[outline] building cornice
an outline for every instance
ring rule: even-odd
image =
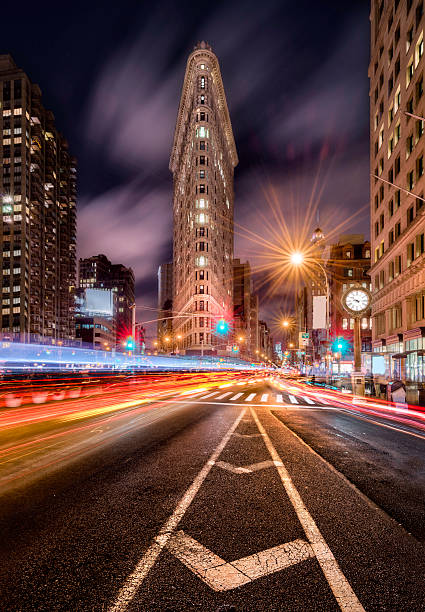
[[[169,165],[169,169],[174,173],[177,169],[177,161],[179,153],[180,144],[184,137],[185,123],[185,115],[191,110],[190,98],[195,75],[196,64],[203,59],[208,60],[208,63],[211,67],[211,72],[213,83],[216,88],[218,93],[217,100],[217,104],[220,121],[226,138],[228,152],[231,162],[234,168],[238,163],[238,159],[234,137],[223,84],[218,60],[215,54],[211,50],[201,48],[193,51],[188,58],[178,113]]]

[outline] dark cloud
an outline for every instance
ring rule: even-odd
[[[270,0],[219,1],[207,6],[182,1],[151,3],[125,0],[108,10],[104,3],[75,3],[65,26],[58,12],[49,12],[50,40],[40,38],[40,45],[17,46],[14,36],[2,41],[24,69],[38,81],[79,161],[79,193],[78,244],[80,256],[103,252],[114,261],[132,266],[136,274],[139,304],[156,305],[156,267],[171,256],[172,222],[172,183],[168,163],[187,56],[199,39],[208,40],[219,58],[240,160],[235,176],[236,256],[250,259],[254,270],[259,266],[258,246],[245,229],[270,238],[271,201],[280,208],[288,228],[295,233],[301,224],[306,233],[306,211],[318,208],[325,232],[332,232],[340,222],[342,231],[368,231],[368,108],[369,2],[365,0],[349,3]],[[263,316],[270,317],[280,308],[290,309],[291,287],[283,287],[271,297],[261,288]],[[23,41],[39,26],[36,15],[23,24]],[[254,281],[260,287],[261,274]]]

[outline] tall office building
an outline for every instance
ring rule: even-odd
[[[215,333],[216,323],[220,318],[232,318],[233,250],[233,175],[238,159],[218,61],[210,46],[203,42],[198,44],[188,58],[169,167],[173,174],[174,189],[173,200],[174,233],[173,240],[173,261],[174,267],[173,310],[179,315],[174,321],[174,333],[182,337],[181,344],[183,349],[196,352],[200,350],[209,351],[229,343],[229,338],[219,338]]]
[[[132,269],[128,268],[121,264],[112,264],[104,254],[100,254],[89,258],[79,259],[79,287],[83,289],[87,288],[110,289],[116,293],[116,318],[115,323],[117,344],[120,344],[127,336],[131,334],[132,320],[132,309],[135,303],[135,277]]]
[[[251,274],[251,268],[249,262],[242,263],[239,259],[233,259],[233,286],[234,316],[233,321],[234,327],[235,343],[240,346],[240,355],[255,356],[255,351],[259,350],[258,331],[258,301],[253,300]]]
[[[369,68],[370,86],[370,123],[371,223],[372,266],[370,271],[373,289],[373,351],[384,354],[387,364],[387,377],[392,376],[395,369],[405,380],[425,382],[425,361],[422,355],[425,348],[425,214],[424,197],[425,192],[424,161],[425,129],[424,60],[424,2],[416,0],[373,0],[371,14],[371,60]]]
[[[173,313],[173,264],[171,263],[160,264],[158,271],[158,313],[157,330],[158,344],[161,349],[169,348],[170,345],[165,341],[165,338],[171,338],[173,331],[172,319]]]
[[[63,339],[74,337],[74,300],[76,257],[76,162],[69,152],[67,142],[57,130],[52,112],[43,107],[40,88],[31,82],[25,72],[17,67],[10,55],[0,55],[0,122],[1,126],[0,157],[0,194],[2,202],[2,221],[0,225],[2,309],[1,332],[23,340],[44,338]]]

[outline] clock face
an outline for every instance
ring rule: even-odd
[[[369,305],[369,293],[359,288],[350,290],[345,297],[345,302],[347,307],[351,310],[355,312],[359,312],[363,311],[367,309]]]

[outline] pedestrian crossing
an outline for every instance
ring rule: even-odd
[[[223,393],[219,391],[215,391],[210,393],[196,395],[193,399],[197,401],[204,400],[231,402],[240,402],[272,404],[279,404],[313,406],[332,406],[332,401],[323,397],[317,398],[306,395],[295,395],[283,392],[279,393],[248,393],[242,392],[234,393],[234,391],[230,391]]]

